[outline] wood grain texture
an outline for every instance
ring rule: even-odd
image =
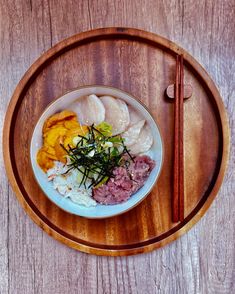
[[[228,162],[229,142],[229,130],[225,110],[220,97],[211,79],[193,58],[175,44],[156,35],[135,29],[108,28],[95,30],[75,35],[59,43],[44,54],[32,65],[16,88],[8,108],[5,120],[3,136],[5,143],[3,149],[4,159],[9,180],[21,204],[35,222],[50,235],[70,246],[88,253],[116,256],[143,253],[160,247],[176,239],[188,230],[204,215],[220,188]],[[34,127],[45,108],[56,97],[67,91],[88,84],[102,84],[117,87],[135,93],[150,109],[158,124],[164,144],[164,161],[161,174],[156,185],[150,194],[143,202],[127,213],[110,219],[90,220],[69,214],[51,203],[39,188],[33,177],[29,154],[31,137]],[[168,83],[172,83],[171,76],[175,69],[175,56],[179,52],[184,58],[186,80],[190,80],[194,89],[194,95],[186,107],[187,115],[184,120],[184,126],[187,137],[185,141],[185,161],[186,165],[184,206],[180,203],[183,194],[179,193],[179,211],[181,223],[173,224],[171,220],[172,176],[173,171],[172,158],[173,150],[172,139],[174,135],[173,112],[173,104],[166,102],[164,94]],[[154,79],[148,76],[153,67],[153,72],[162,74],[162,79]],[[177,152],[182,152],[183,143],[181,135],[175,142],[180,142]],[[183,120],[180,114],[179,119],[180,131],[182,134]],[[143,92],[139,87],[140,79],[145,82]],[[176,81],[182,85],[182,72]],[[141,77],[136,70],[136,63],[141,70]],[[179,177],[179,192],[183,183]],[[184,207],[185,219],[181,215],[181,210]],[[120,49],[125,52],[124,63]],[[178,94],[178,104],[183,102]],[[179,168],[183,168],[183,162],[179,162]],[[149,66],[154,59],[154,65]],[[183,160],[183,153],[179,159]],[[129,74],[132,78],[126,79]]]
[[[234,78],[235,66],[233,57],[235,49],[234,32],[234,1],[163,1],[137,1],[66,1],[66,6],[55,1],[41,1],[0,1],[0,32],[1,48],[0,53],[1,75],[0,79],[1,99],[1,127],[7,104],[16,85],[25,71],[41,53],[57,42],[76,33],[92,28],[108,26],[121,26],[136,27],[158,33],[171,39],[184,47],[205,67],[219,87],[223,100],[228,111],[232,136],[232,147],[229,168],[224,182],[216,201],[202,220],[188,233],[177,241],[159,250],[146,255],[118,258],[111,258],[91,256],[73,251],[50,238],[35,226],[19,205],[10,189],[8,194],[8,186],[1,159],[1,221],[2,226],[0,243],[1,249],[0,261],[2,273],[0,279],[0,293],[233,293],[235,289],[235,258],[234,245],[235,239],[234,172],[235,164],[234,143],[235,97]]]

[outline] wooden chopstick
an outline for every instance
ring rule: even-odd
[[[183,57],[181,54],[180,59],[180,76],[179,97],[179,220],[182,221],[184,220],[184,124],[184,105],[183,107],[184,99],[184,74],[183,61]]]
[[[183,111],[184,89],[184,83],[183,60],[183,56],[176,55],[176,72],[175,93],[174,122],[174,166],[173,201],[173,205],[172,218],[173,222],[183,221],[184,217],[184,162],[183,127]]]
[[[177,54],[176,59],[176,72],[174,98],[175,96],[174,115],[174,168],[173,189],[173,200],[172,211],[173,215],[172,216],[173,222],[178,222],[179,220],[179,168],[179,145],[178,147],[179,141],[179,90],[179,57]]]

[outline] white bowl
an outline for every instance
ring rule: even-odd
[[[62,209],[70,213],[89,218],[105,218],[121,214],[131,209],[141,202],[150,192],[159,176],[163,162],[163,146],[160,133],[155,121],[145,106],[129,94],[121,90],[112,87],[104,86],[83,86],[67,93],[57,99],[48,106],[39,119],[35,127],[32,137],[30,147],[30,155],[32,167],[36,180],[43,191],[50,200]],[[89,95],[91,94],[95,94],[99,96],[104,95],[110,95],[121,99],[139,111],[150,127],[154,138],[154,141],[152,146],[148,153],[156,162],[156,166],[152,171],[149,177],[142,188],[141,188],[125,202],[114,205],[103,205],[99,204],[95,207],[85,207],[72,202],[69,198],[65,198],[55,190],[54,190],[51,182],[48,182],[46,174],[41,169],[37,163],[36,156],[38,151],[42,145],[42,128],[44,123],[47,118],[57,112],[61,111],[67,107],[68,105],[84,95]]]

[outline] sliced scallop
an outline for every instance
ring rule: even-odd
[[[153,143],[153,136],[150,128],[146,123],[143,128],[142,128],[137,140],[136,141],[133,145],[129,146],[130,153],[135,154],[143,153],[148,151],[151,147]]]
[[[94,124],[96,125],[104,121],[105,117],[105,108],[103,104],[100,100],[96,95],[92,94],[92,95],[82,97],[77,100],[72,104],[71,104],[69,108],[75,112],[77,113],[79,122],[82,124],[86,125],[90,125]]]
[[[143,120],[143,118],[138,111],[131,106],[128,106],[129,113],[130,117],[130,124],[131,126],[137,123],[142,120]]]
[[[100,99],[102,102],[105,108],[105,121],[108,123],[112,126],[112,131],[113,135],[116,135],[121,133],[126,130],[129,124],[130,120],[128,108],[125,102],[119,99],[109,96],[101,96]]]
[[[136,143],[136,141],[137,141],[141,131],[145,123],[145,120],[142,120],[132,125],[122,134],[122,138],[126,139],[124,141],[124,142],[126,146],[130,146]]]

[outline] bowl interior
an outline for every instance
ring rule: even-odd
[[[153,187],[160,173],[163,159],[163,145],[159,130],[154,120],[146,108],[142,104],[129,94],[115,88],[103,86],[85,86],[72,91],[65,94],[50,104],[42,114],[35,127],[32,137],[30,147],[30,154],[31,162],[34,174],[37,181],[43,191],[49,199],[62,209],[70,213],[81,216],[91,218],[102,218],[114,216],[122,213],[139,204],[151,190]],[[95,207],[85,207],[72,202],[69,198],[65,198],[53,189],[52,183],[48,182],[46,174],[41,169],[38,165],[36,159],[37,152],[42,145],[42,128],[45,121],[50,115],[68,108],[68,106],[76,100],[85,95],[89,95],[91,94],[95,94],[99,96],[104,95],[109,95],[123,100],[137,110],[143,117],[150,126],[154,139],[153,145],[152,146],[148,153],[156,162],[156,166],[152,171],[144,186],[140,189],[125,202],[120,204],[112,205],[103,205],[99,204]]]

